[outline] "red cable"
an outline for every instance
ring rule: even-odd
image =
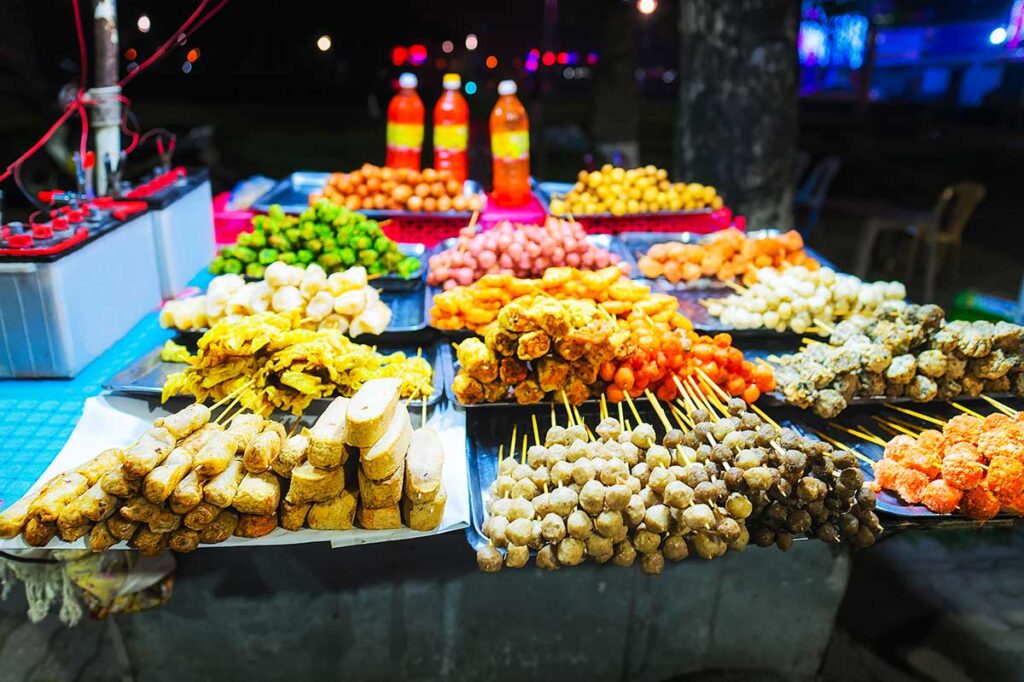
[[[200,4],[180,28],[176,30],[168,40],[163,44],[147,59],[136,68],[119,81],[118,85],[122,87],[128,83],[141,72],[164,55],[168,48],[177,41],[199,16],[210,0],[203,0]]]
[[[2,182],[10,176],[15,168],[23,163],[45,145],[46,143],[55,133],[82,105],[79,100],[74,100],[68,107],[58,120],[50,127],[40,140],[36,143],[27,151],[7,167],[3,174],[0,174],[0,182]]]
[[[79,47],[80,65],[81,73],[80,80],[79,93],[83,92],[87,84],[87,58],[85,41],[80,9],[79,0],[72,0],[77,38]]]
[[[227,4],[228,0],[222,0],[219,4],[212,9],[187,31],[186,37],[190,37],[194,33],[204,24],[212,18]]]

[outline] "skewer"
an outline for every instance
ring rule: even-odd
[[[694,367],[696,372],[704,381],[707,386],[722,400],[726,402],[730,399],[730,396],[717,384],[713,381],[711,379],[703,369],[699,367]]]
[[[717,415],[716,411],[706,393],[692,376],[688,376],[686,379],[693,393],[695,400],[705,407],[710,415]],[[724,406],[718,404],[717,406],[724,415],[729,415]]]
[[[226,416],[234,406],[240,399],[244,391],[239,391],[228,405],[220,414],[214,422],[216,424],[220,424],[224,420]],[[244,409],[244,405],[243,407],[240,409]]]
[[[536,445],[541,445],[541,441],[539,435],[539,431],[537,419],[535,414],[531,414],[531,418],[534,436]]]
[[[877,415],[872,418],[882,423],[892,426],[898,426],[912,431],[916,434],[915,437],[920,435],[924,430],[929,430],[918,425],[898,418],[892,417],[885,419]]]
[[[673,405],[669,405],[670,409],[673,415],[679,424],[681,429],[685,431],[693,429],[694,423],[676,407]]]
[[[645,389],[645,395],[652,406],[655,412],[665,429],[666,433],[672,429],[672,426],[655,394],[648,389]]]
[[[500,466],[503,460],[504,444],[502,443],[503,444],[499,444],[498,459],[498,469],[500,472]]]
[[[522,448],[520,455],[520,463],[525,465],[525,460],[528,447],[528,435],[524,433],[523,435]]]
[[[677,376],[673,375],[673,379],[680,396],[677,400],[682,403],[683,407],[688,415],[697,409],[690,403],[690,399],[688,393],[680,381]]]
[[[550,406],[550,420],[552,428],[557,425],[555,409],[553,401]]]
[[[862,439],[868,442],[885,447],[887,443],[880,438],[871,434],[864,433],[860,431],[834,423],[829,424],[833,427]]]
[[[626,401],[631,411],[637,422],[637,426],[638,425],[644,422],[639,415],[634,403],[633,402],[631,396],[629,396],[628,392],[625,392],[624,395]]]
[[[830,335],[834,331],[834,327],[818,318],[812,318],[813,323]]]
[[[624,428],[625,423],[624,416],[624,411],[623,406],[621,400],[617,405],[618,419],[620,426]]]
[[[723,282],[726,286],[740,294],[747,293],[748,289],[730,280],[724,281]]]
[[[425,395],[421,400],[421,428],[425,427],[428,419],[427,408],[427,399]]]
[[[599,412],[602,420],[608,417],[608,410],[606,398],[604,392],[600,394]]]
[[[211,412],[225,402],[234,397],[249,387],[255,382],[255,378],[253,378],[232,390],[219,400],[212,405],[210,407]]]
[[[959,403],[954,401],[950,401],[950,405],[959,410],[965,413],[980,419],[985,419],[984,415],[965,407]]]
[[[780,425],[776,422],[765,412],[760,408],[752,403],[747,406],[766,422],[775,428],[781,430]]]
[[[475,210],[472,215],[468,224],[468,226],[471,230],[475,229],[476,223],[479,217],[479,211]]]
[[[979,397],[983,399],[1002,413],[1012,418],[1016,417],[1018,413],[1016,411],[997,400],[981,393]]]
[[[884,431],[890,438],[894,438],[903,434],[892,427],[883,424],[878,427]]]
[[[584,424],[585,425],[579,410],[577,406],[572,406],[575,420],[577,424]]]
[[[515,455],[517,442],[517,425],[514,425],[512,434],[511,438],[510,447],[509,453],[513,460],[515,459]]]
[[[894,410],[907,415],[912,416],[924,421],[941,426],[945,426],[946,422],[942,420],[922,413],[889,403],[885,403],[884,407]]]
[[[816,429],[812,428],[810,430],[824,440],[834,446],[850,452],[857,458],[866,463],[873,466],[876,463],[872,459],[864,455],[853,448],[839,441]]]
[[[296,419],[292,426],[287,435],[289,438],[294,435],[297,431],[301,423],[302,416],[300,414]]]
[[[574,417],[566,394],[563,388],[561,391],[561,396],[567,415],[568,422],[570,426],[574,425]]]

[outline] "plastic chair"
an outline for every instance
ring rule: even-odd
[[[841,160],[836,156],[829,156],[819,161],[808,173],[804,182],[796,192],[794,196],[794,207],[806,209],[806,219],[798,228],[805,239],[810,237],[815,229],[829,189],[841,166]]]
[[[881,216],[868,219],[862,228],[854,273],[863,278],[867,275],[875,242],[881,233],[895,231],[911,237],[912,241],[909,249],[904,279],[909,282],[913,276],[918,252],[923,241],[928,250],[925,279],[924,301],[933,301],[937,272],[948,251],[952,250],[954,271],[958,269],[962,247],[962,235],[972,215],[987,193],[984,185],[974,182],[961,182],[943,189],[934,208],[929,212],[906,212],[895,215]]]

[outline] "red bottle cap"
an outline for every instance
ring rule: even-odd
[[[37,239],[49,239],[53,237],[54,228],[44,224],[34,224],[32,230],[32,236]]]
[[[57,218],[52,221],[52,229],[58,231],[67,230],[69,227],[68,220],[61,218]]]
[[[78,223],[82,221],[84,216],[82,210],[72,210],[67,213],[67,222],[72,223]]]
[[[10,235],[7,240],[9,245],[14,248],[27,248],[33,246],[33,239],[31,235],[27,234],[17,234],[13,235]]]

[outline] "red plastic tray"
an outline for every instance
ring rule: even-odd
[[[252,227],[251,221],[256,212],[249,210],[242,210],[228,211],[226,206],[230,198],[230,192],[224,192],[213,197],[213,207],[215,238],[217,245],[232,245],[236,243],[238,235],[243,232],[251,231]]]

